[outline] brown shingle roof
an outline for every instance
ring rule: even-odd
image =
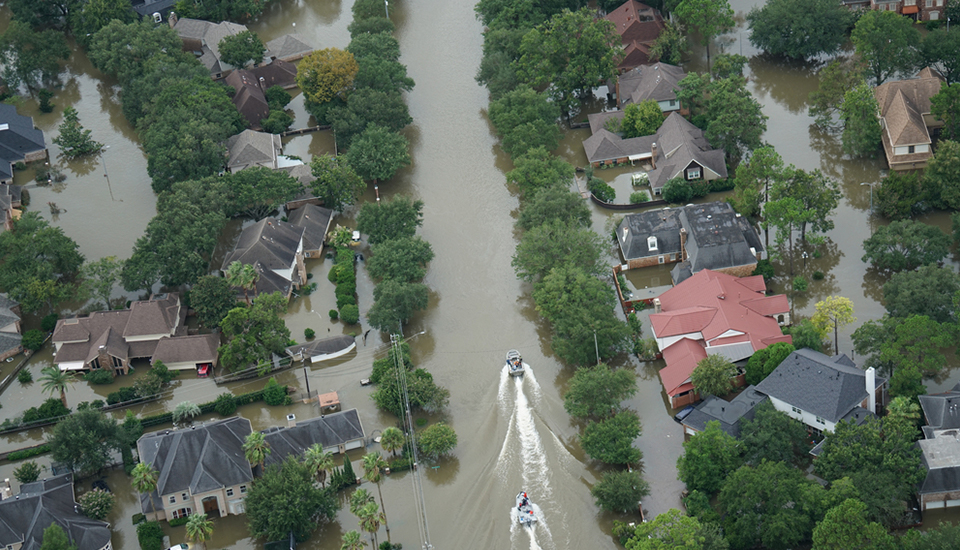
[[[642,65],[620,76],[618,98],[621,108],[630,103],[638,104],[648,99],[663,101],[676,100],[676,93],[679,81],[688,75],[679,67],[663,63],[648,65]]]
[[[926,143],[931,141],[922,116],[931,112],[931,98],[939,92],[943,83],[938,74],[930,70],[923,70],[917,78],[883,83],[873,90],[891,143],[894,147]]]
[[[170,337],[160,339],[152,358],[153,362],[160,361],[167,364],[171,364],[183,362],[210,363],[216,364],[218,355],[219,337],[218,333],[201,335]]]
[[[288,222],[304,229],[303,238],[305,250],[318,250],[322,249],[333,215],[333,211],[329,209],[310,204],[306,204],[302,207],[294,210],[288,214]]]
[[[278,156],[282,150],[280,136],[248,129],[229,138],[226,143],[228,154],[228,167],[232,169],[238,167],[261,166],[276,168]]]
[[[173,334],[178,324],[178,319],[180,312],[179,296],[175,293],[156,294],[149,300],[133,302],[130,309],[130,317],[122,333],[124,338],[148,335],[165,334]]]

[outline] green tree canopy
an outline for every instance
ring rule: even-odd
[[[791,165],[787,170],[783,178],[775,181],[771,190],[771,200],[778,200],[784,198],[790,198],[799,202],[801,215],[797,220],[797,225],[801,232],[801,239],[805,239],[808,225],[813,232],[824,233],[833,229],[832,214],[839,204],[842,195],[838,182],[827,176],[817,169],[810,172],[795,168]]]
[[[356,137],[360,135],[372,124],[397,133],[412,122],[407,106],[399,91],[381,91],[370,88],[362,88],[350,93],[344,106],[335,106],[330,109],[327,117],[331,124],[339,147],[348,149]]]
[[[239,33],[226,36],[219,41],[218,48],[221,62],[239,68],[243,68],[250,64],[256,65],[262,62],[266,48],[257,34],[248,30]]]
[[[174,30],[167,25],[156,25],[151,21],[146,20],[125,24],[119,20],[112,20],[92,37],[88,50],[88,56],[95,67],[105,73],[115,76],[124,86],[148,72],[152,66],[146,62],[152,58],[169,56],[175,59],[183,60],[188,59],[182,52],[182,41]],[[164,51],[163,55],[157,54]]]
[[[698,30],[702,38],[702,43],[706,48],[707,53],[708,71],[710,63],[710,43],[714,38],[731,30],[735,25],[734,12],[727,0],[680,0],[673,11],[684,23]]]
[[[63,112],[64,120],[58,127],[58,135],[52,141],[61,147],[61,154],[69,159],[73,159],[92,154],[99,153],[104,146],[91,138],[91,130],[86,130],[79,121],[78,112],[72,107],[66,107]]]
[[[222,207],[226,215],[231,216],[240,215],[259,220],[276,211],[280,206],[301,194],[303,190],[302,184],[286,172],[279,170],[272,170],[266,167],[259,166],[245,169],[225,177],[226,185],[226,193],[230,203]]]
[[[898,546],[883,526],[878,523],[868,521],[866,504],[855,499],[848,499],[839,505],[829,510],[822,521],[815,528],[813,534],[814,549],[822,550],[892,550]]]
[[[315,155],[310,164],[312,176],[316,179],[311,183],[313,193],[322,200],[325,207],[340,212],[345,208],[355,204],[366,188],[366,184],[346,161],[343,157],[332,157],[328,155]]]
[[[532,148],[513,160],[515,168],[506,174],[507,181],[514,183],[519,187],[521,192],[525,194],[531,193],[543,188],[552,187],[567,186],[574,179],[574,168],[566,161],[549,153],[544,146]]]
[[[925,265],[914,271],[895,273],[883,287],[884,305],[891,316],[903,318],[912,315],[925,315],[938,322],[942,323],[954,320],[954,309],[953,298],[960,289],[960,278],[952,268],[933,265]]]
[[[863,247],[865,252],[862,261],[871,263],[875,267],[882,270],[893,271],[913,270],[923,265],[939,262],[948,255],[952,239],[937,227],[913,220],[903,220],[879,227],[871,237],[864,241]]]
[[[921,180],[921,188],[927,195],[938,194],[940,199],[930,197],[936,206],[952,209],[960,209],[960,142],[945,139],[940,141],[933,156],[930,160]],[[923,193],[919,196],[923,199]]]
[[[429,412],[436,412],[442,410],[449,401],[449,391],[435,383],[431,374],[425,370],[409,368],[406,375],[407,389],[411,411],[422,410]],[[381,410],[392,413],[398,417],[402,417],[405,409],[404,400],[397,383],[398,375],[395,365],[390,365],[382,372],[377,389],[371,396],[374,401]]]
[[[627,542],[625,546],[627,550],[670,550],[681,549],[718,550],[727,550],[729,546],[717,527],[713,524],[703,524],[695,518],[684,515],[677,509],[671,509],[665,513],[660,514],[651,521],[641,523],[636,526],[632,536]]]
[[[637,413],[629,409],[625,409],[609,418],[596,422],[589,422],[580,437],[581,445],[584,451],[592,458],[608,464],[637,464],[642,457],[641,451],[633,446],[633,441],[641,434],[641,425]]]
[[[44,84],[56,78],[61,69],[60,62],[70,58],[70,50],[62,33],[53,30],[35,31],[27,24],[15,18],[0,37],[0,63],[4,67],[0,74],[10,90],[14,91],[22,85],[32,90],[44,87]]]
[[[851,300],[845,297],[839,296],[830,296],[818,302],[815,304],[816,312],[810,320],[825,336],[831,328],[834,334],[835,354],[839,354],[838,337],[838,329],[857,321],[853,314],[853,305]]]
[[[656,100],[648,99],[638,104],[632,103],[627,105],[624,110],[624,114],[620,128],[624,138],[629,138],[654,135],[662,124],[664,119],[663,113]]]
[[[591,213],[582,197],[576,192],[547,187],[534,192],[531,197],[525,200],[516,224],[520,229],[529,230],[553,221],[558,221],[569,226],[580,226],[589,228],[592,224]]]
[[[921,189],[920,178],[916,172],[901,173],[892,171],[887,177],[883,179],[881,185],[874,192],[874,201],[877,211],[883,216],[889,219],[898,220],[908,218],[921,211],[922,203],[930,188]],[[941,141],[941,146],[947,141]]]
[[[804,424],[775,409],[768,400],[756,406],[754,418],[742,423],[740,434],[745,462],[755,467],[765,460],[772,462],[785,462],[799,466],[809,451],[809,438]]]
[[[245,499],[246,514],[251,535],[268,540],[282,540],[292,532],[297,540],[304,541],[312,534],[321,521],[333,519],[339,506],[336,496],[330,489],[315,488],[313,476],[307,466],[297,461],[295,457],[289,456],[280,464],[268,466],[261,478],[254,480]]]
[[[356,60],[360,60],[367,57],[375,57],[381,59],[395,62],[399,60],[400,54],[399,43],[395,37],[390,34],[384,33],[379,33],[373,34],[365,33],[353,37],[346,50],[353,55]]]
[[[591,494],[594,498],[597,506],[604,510],[616,513],[626,513],[634,511],[639,507],[641,499],[650,494],[649,485],[642,477],[638,471],[623,471],[608,472],[591,489]]]
[[[588,274],[598,274],[601,269],[602,240],[597,233],[588,228],[566,225],[558,219],[525,232],[512,259],[514,269],[520,279],[528,281],[542,280],[558,264],[560,259],[569,264],[574,265]]]
[[[698,362],[690,377],[691,382],[698,393],[703,396],[708,395],[725,396],[733,389],[734,383],[733,379],[737,372],[737,368],[727,359],[721,355],[713,354],[706,357]]]
[[[231,310],[220,324],[228,342],[219,348],[222,364],[229,370],[236,370],[256,365],[258,371],[265,372],[271,367],[271,358],[273,354],[282,354],[290,338],[290,332],[280,316],[286,312],[287,299],[280,292],[259,295],[251,307],[237,307]]]
[[[945,28],[939,28],[928,33],[923,37],[921,45],[921,58],[924,66],[932,67],[943,76],[946,84],[950,85],[960,82],[960,36],[956,33],[951,33]],[[956,5],[955,0],[951,0],[949,4]],[[954,134],[954,139],[960,138],[960,135]]]
[[[367,88],[384,92],[390,92],[411,91],[415,85],[414,80],[408,76],[406,66],[396,61],[373,56],[367,56],[357,59],[358,70],[353,83],[354,88],[359,89]]]
[[[947,365],[947,359],[942,350],[954,344],[955,330],[949,323],[940,323],[924,315],[911,315],[904,318],[896,318],[888,315],[879,320],[870,320],[859,327],[852,336],[856,352],[860,355],[874,354],[866,366],[876,366],[889,373],[895,373],[898,369],[910,366],[919,368],[921,373],[936,375]]]
[[[218,327],[227,314],[237,306],[236,294],[225,278],[207,275],[199,278],[197,282],[190,290],[190,307],[196,311],[198,320],[206,328]]]
[[[533,148],[542,146],[547,150],[553,150],[559,145],[560,130],[556,122],[560,115],[560,110],[556,103],[551,102],[545,94],[541,94],[528,87],[522,87],[505,94],[490,103],[488,115],[498,134],[501,138],[501,147],[511,156],[518,156]]]
[[[875,157],[880,147],[881,141],[881,129],[877,114],[879,110],[873,90],[862,81],[860,84],[846,92],[840,108],[840,116],[843,122],[842,140],[844,152],[851,156],[858,157]]]
[[[40,550],[75,550],[78,548],[71,543],[67,533],[56,523],[52,523],[43,530],[43,535]]]
[[[487,87],[493,99],[499,98],[504,94],[518,87],[520,83],[516,68],[517,62],[520,57],[520,46],[523,35],[527,32],[527,28],[488,28],[484,33],[483,56],[475,78],[478,83]]]
[[[868,73],[874,78],[874,85],[878,86],[897,73],[908,74],[913,70],[918,60],[916,50],[920,43],[920,34],[911,20],[891,11],[869,10],[859,17],[851,34],[851,38],[856,48],[857,54],[866,62]]]
[[[733,205],[740,214],[751,217],[760,215],[762,203],[769,199],[769,188],[779,186],[786,173],[782,159],[772,146],[764,146],[754,150],[750,157],[738,166],[734,178],[734,186]]]
[[[754,46],[774,55],[798,59],[807,59],[824,54],[831,55],[839,51],[846,39],[846,33],[853,21],[853,13],[842,5],[830,0],[772,0],[760,7],[753,7],[747,16],[750,33],[750,41]]]
[[[370,275],[376,279],[386,280],[390,279],[405,282],[413,282],[421,280],[426,272],[426,266],[433,259],[434,254],[430,244],[419,237],[402,237],[380,243],[372,246],[372,254],[367,263],[367,269]]]
[[[395,27],[393,23],[390,19],[377,15],[362,19],[356,19],[347,26],[352,39],[361,34],[373,34],[384,33],[391,34],[395,31]]]
[[[428,288],[423,283],[406,283],[391,279],[387,279],[374,288],[374,304],[367,313],[367,318],[370,325],[384,332],[398,332],[402,324],[406,323],[417,311],[425,310],[428,306],[429,294]]]
[[[75,471],[84,474],[93,474],[108,464],[112,450],[118,449],[117,440],[118,430],[117,421],[96,409],[86,409],[75,413],[61,420],[54,428],[48,440],[54,460],[65,464]]]
[[[763,114],[760,105],[745,87],[746,81],[742,76],[734,76],[713,80],[707,75],[691,74],[680,81],[677,96],[681,103],[691,110],[692,120],[697,126],[704,129],[705,135],[713,146],[724,150],[730,159],[739,159],[746,153],[762,146],[761,136],[766,129],[767,116]]]
[[[697,490],[709,494],[713,494],[720,490],[727,476],[742,465],[743,461],[737,440],[722,430],[718,421],[709,421],[703,432],[696,434],[683,444],[684,454],[679,457],[677,463],[678,476],[686,485],[689,490]]]
[[[373,245],[404,237],[413,237],[418,229],[422,224],[424,202],[420,200],[414,200],[404,195],[398,195],[390,200],[385,200],[378,204],[369,202],[363,204],[357,218],[357,229],[367,236],[369,243]]]
[[[746,367],[746,383],[750,385],[757,385],[778,367],[782,361],[796,349],[794,345],[783,342],[778,342],[755,352],[748,361]]]
[[[93,36],[102,28],[108,25],[111,21],[116,20],[125,25],[134,22],[137,18],[136,12],[130,9],[131,5],[125,0],[90,0],[82,4],[82,8],[71,11],[70,18],[73,35],[82,46],[88,47]]]
[[[438,422],[424,429],[417,437],[417,443],[420,451],[427,460],[435,460],[442,456],[449,454],[457,446],[457,436],[453,428],[442,422]]]
[[[197,3],[190,0],[179,0],[175,5],[174,10],[181,18],[186,17],[206,20],[214,22],[229,21],[240,22],[255,19],[260,15],[268,2],[264,0],[207,0]]]
[[[357,174],[365,180],[372,180],[375,184],[379,181],[391,179],[399,169],[410,164],[409,143],[403,135],[393,132],[389,129],[372,123],[352,141],[350,149],[346,155],[347,162],[353,167]]]
[[[111,309],[110,303],[110,299],[113,289],[119,278],[123,263],[114,256],[107,256],[96,261],[83,264],[81,268],[81,274],[84,280],[83,285],[84,289],[103,301],[106,309]]]
[[[602,363],[594,367],[584,367],[578,368],[570,382],[569,390],[564,394],[564,409],[572,416],[580,418],[606,418],[620,410],[620,403],[637,393],[636,376],[632,371],[625,369],[610,369],[606,364]]]
[[[680,65],[684,56],[689,50],[686,30],[683,25],[672,21],[667,21],[665,26],[655,41],[650,50],[651,56],[663,62],[675,65]]]
[[[844,59],[835,59],[817,71],[819,82],[818,89],[809,95],[809,115],[814,117],[816,125],[824,129],[832,129],[836,124],[835,115],[838,115],[846,93],[864,81],[863,74],[864,67],[859,61]]]

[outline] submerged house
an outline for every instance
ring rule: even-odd
[[[278,464],[291,455],[299,457],[311,446],[318,445],[326,452],[337,454],[343,454],[350,450],[363,448],[365,436],[357,408],[299,421],[294,414],[287,415],[287,427],[272,427],[262,432],[272,451],[266,460],[266,465]]]
[[[236,261],[254,267],[259,276],[256,282],[256,294],[280,292],[287,298],[306,280],[306,271],[304,261],[304,246],[303,237],[305,230],[301,227],[269,216],[250,226],[244,228],[234,249],[226,255],[221,269],[225,272],[230,264]]]
[[[679,111],[681,107],[680,102],[677,98],[676,92],[679,88],[679,81],[688,75],[679,67],[662,62],[649,65],[642,65],[620,75],[617,80],[616,87],[616,96],[618,108],[623,109],[629,104],[638,104],[651,99],[656,101],[664,113]]]
[[[35,127],[32,117],[23,116],[18,114],[15,106],[8,104],[0,104],[0,183],[13,183],[13,166],[18,162],[27,163],[47,158],[48,153],[43,132]],[[16,202],[21,200],[17,191]]]
[[[956,507],[960,505],[960,382],[949,391],[931,395],[918,396],[927,423],[923,428],[924,439],[917,442],[921,452],[921,460],[926,473],[924,480],[917,486],[921,510]]]
[[[658,37],[665,27],[664,21],[658,10],[634,0],[629,0],[607,14],[604,19],[613,23],[616,32],[620,35],[623,47],[623,56],[618,66],[619,70],[626,71],[638,66],[655,61],[650,50]]]
[[[935,118],[931,113],[931,98],[938,93],[943,85],[943,80],[940,74],[929,68],[925,68],[913,79],[886,82],[875,88],[874,93],[880,110],[879,115],[882,130],[881,139],[889,167],[895,171],[922,169],[933,155],[932,144],[933,140],[932,136],[943,126],[943,122]]]

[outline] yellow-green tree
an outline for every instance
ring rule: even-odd
[[[624,138],[629,138],[652,135],[657,131],[663,122],[664,118],[663,114],[656,100],[650,99],[637,104],[631,104],[627,105],[624,111],[624,117],[621,124],[621,129]]]
[[[308,101],[318,104],[325,103],[342,94],[351,87],[358,70],[358,65],[352,53],[335,48],[329,48],[313,52],[301,60],[298,66],[296,82],[303,92]]]
[[[840,296],[830,296],[816,304],[816,311],[811,320],[824,337],[827,335],[830,328],[832,328],[834,333],[835,354],[839,353],[838,348],[838,328],[851,324],[857,320],[853,313],[853,305],[850,299]]]

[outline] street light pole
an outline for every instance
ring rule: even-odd
[[[385,6],[385,8],[386,18],[389,19],[388,0],[384,0]]]
[[[873,186],[881,182],[864,182],[859,184],[862,186],[866,185],[870,187],[870,212],[872,215],[873,209]]]

